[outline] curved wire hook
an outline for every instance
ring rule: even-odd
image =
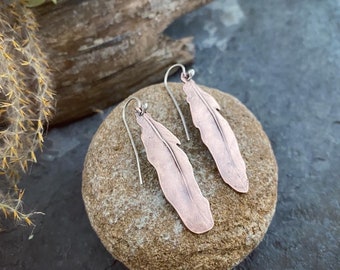
[[[180,67],[182,70],[181,78],[182,78],[188,81],[193,77],[195,72],[194,71],[193,69],[189,70],[187,74],[185,67],[181,64],[175,64],[170,67],[165,74],[164,79],[164,83],[165,87],[173,102],[179,114],[185,131],[186,137],[189,142],[190,138],[188,130],[185,119],[181,110],[178,103],[175,98],[172,91],[168,85],[168,82],[167,82],[169,74],[172,69],[176,67]]]
[[[145,113],[147,106],[147,104],[142,104],[140,100],[139,99],[135,97],[130,97],[132,98],[128,99],[123,108],[122,113],[122,118],[129,137],[131,143],[133,148],[137,164],[138,173],[141,186],[143,183],[143,182],[140,165],[139,157],[137,149],[135,145],[134,140],[131,133],[126,120],[126,108],[129,103],[133,100],[137,102],[137,106],[136,111],[141,115]]]

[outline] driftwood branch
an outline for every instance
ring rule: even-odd
[[[194,50],[191,37],[173,41],[162,34],[165,28],[178,17],[210,1],[211,0],[194,0],[190,1],[182,0],[165,1],[147,0],[126,0],[122,1],[108,0],[60,0],[57,5],[50,4],[34,9],[35,14],[40,27],[39,35],[49,58],[49,63],[54,74],[55,87],[57,94],[57,110],[53,123],[56,124],[77,119],[121,100],[136,90],[142,87],[162,79],[166,68],[175,62],[188,63],[193,60]]]

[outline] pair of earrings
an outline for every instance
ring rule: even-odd
[[[142,178],[138,153],[126,120],[126,107],[132,101],[136,101],[138,105],[135,109],[136,119],[142,130],[141,137],[149,161],[156,169],[161,187],[166,198],[175,209],[185,225],[191,231],[198,234],[209,231],[214,224],[209,202],[203,195],[195,179],[192,166],[187,156],[179,146],[180,142],[177,137],[161,124],[153,119],[146,111],[147,105],[142,103],[139,99],[132,97],[125,103],[122,113],[123,121],[127,130],[136,158],[140,182],[142,185]],[[194,70],[186,71],[184,65],[177,64],[170,67],[167,71],[164,78],[164,84],[178,111],[188,140],[190,139],[184,117],[172,92],[167,83],[168,75],[173,68],[178,67],[182,69],[181,78],[183,84],[183,90],[186,94],[194,124],[200,131],[202,140],[209,150],[224,181],[235,190],[242,193],[247,193],[249,186],[245,163],[241,155],[236,138],[226,119],[219,113],[220,107],[216,100],[210,95],[202,90],[193,80]]]

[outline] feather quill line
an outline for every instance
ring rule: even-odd
[[[212,116],[224,141],[226,145],[229,145],[229,143],[227,140],[221,127],[221,125],[217,117],[216,116],[216,110],[219,114],[219,110],[217,109],[213,109],[203,96],[202,96],[200,92],[201,90],[196,88],[198,88],[198,87],[196,83],[192,80],[193,88],[195,92],[202,101],[204,104],[208,109],[208,110]],[[230,152],[228,147],[226,147],[227,151]],[[233,163],[235,164],[234,160],[232,158]]]
[[[194,83],[194,89],[197,94],[204,104],[208,109],[208,110],[214,119],[219,131],[221,134],[225,143],[229,144],[226,138],[222,129],[220,121],[219,122],[216,116],[216,111],[219,112],[219,110],[211,108],[210,104],[206,101],[206,99],[202,96],[200,92],[201,92],[199,88],[197,91],[198,86]]]
[[[245,193],[248,191],[249,185],[245,170],[245,164],[238,147],[237,139],[228,122],[219,112],[220,106],[216,100],[209,94],[205,92],[191,79],[189,80],[182,77],[185,86],[183,88],[187,95],[187,101],[189,102],[193,120],[195,126],[200,129],[203,142],[205,143],[215,160],[218,169],[224,181],[234,189],[239,192]],[[203,113],[198,110],[196,102],[200,102],[207,111],[205,115],[211,118],[212,123],[215,123],[216,133],[220,134],[220,143],[222,143],[225,151],[220,152],[220,150],[216,149],[216,145],[211,139],[207,140],[207,138],[203,139],[204,135],[209,134],[209,129],[200,123],[200,120],[197,118],[199,113]],[[230,163],[231,169],[226,169],[226,168],[221,159],[223,155],[223,152],[228,155],[227,159]],[[196,101],[193,100],[194,96],[196,96]],[[219,156],[221,152],[222,156]]]
[[[162,136],[158,130],[150,120],[146,117],[144,118],[151,127],[155,133],[163,143],[166,147],[170,153],[175,163],[181,174],[182,178],[182,180],[184,184],[186,188],[188,194],[191,200],[193,201],[193,198],[189,188],[186,181],[183,180],[183,179],[187,179],[186,178],[180,165],[177,158],[176,157],[172,148],[169,144]]]
[[[140,114],[138,110],[136,114],[138,123],[142,128],[142,141],[144,145],[149,162],[153,165],[157,172],[161,188],[167,200],[175,209],[186,227],[191,231],[198,234],[204,233],[210,230],[214,225],[212,214],[210,208],[209,201],[203,196],[194,176],[192,167],[187,156],[182,149],[178,146],[180,143],[177,138],[166,128],[146,113]]]

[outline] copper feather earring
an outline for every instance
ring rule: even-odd
[[[247,176],[245,163],[241,155],[235,135],[226,119],[220,113],[220,107],[216,100],[211,95],[204,91],[196,84],[192,78],[194,75],[194,70],[186,71],[184,66],[180,64],[175,64],[168,69],[164,78],[164,84],[176,107],[180,115],[186,134],[188,141],[189,136],[184,117],[171,90],[168,85],[167,80],[169,73],[173,68],[178,67],[182,68],[181,79],[184,84],[183,89],[187,97],[186,99],[189,104],[192,118],[194,124],[200,131],[202,140],[209,150],[215,161],[216,165],[223,180],[235,190],[242,193],[248,192],[249,184]]]
[[[212,228],[214,224],[208,200],[203,196],[194,176],[193,169],[188,158],[182,149],[177,146],[181,143],[172,133],[161,124],[153,119],[146,111],[146,104],[142,104],[140,100],[132,96],[124,105],[122,113],[122,118],[135,153],[140,183],[143,184],[139,160],[139,156],[131,133],[126,120],[126,107],[133,100],[137,102],[137,106],[135,109],[136,120],[142,130],[141,138],[144,145],[148,160],[153,165],[157,172],[161,188],[168,202],[172,205],[187,228],[194,233],[200,234],[208,231]]]

